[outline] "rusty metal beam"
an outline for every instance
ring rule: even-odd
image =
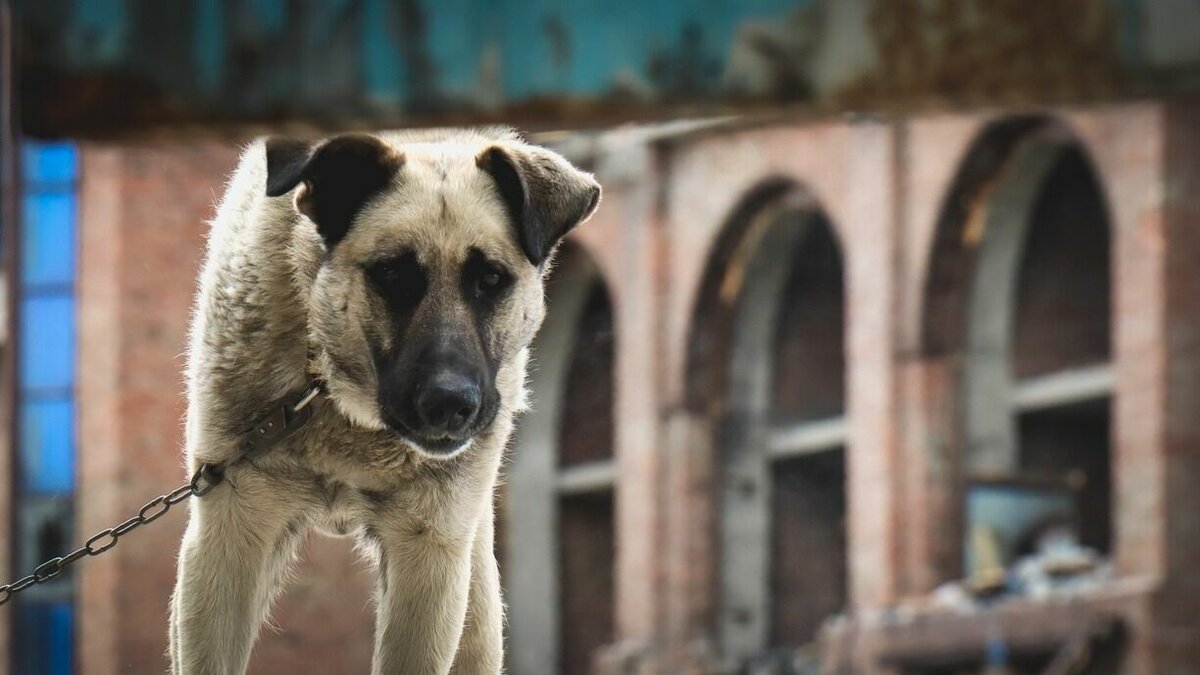
[[[1061,0],[1050,4],[1007,0],[764,0],[719,3],[683,0],[615,5],[584,0],[182,0],[178,2],[113,3],[84,0],[14,0],[20,36],[21,126],[37,136],[123,136],[215,130],[242,132],[291,124],[308,129],[507,122],[534,129],[592,127],[630,121],[757,111],[787,106],[824,110],[1075,101],[1200,90],[1200,47],[1190,51],[1180,36],[1200,30],[1200,12],[1171,21],[1142,22],[1143,15],[1156,16],[1157,0]]]

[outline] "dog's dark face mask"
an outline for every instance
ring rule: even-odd
[[[331,396],[343,413],[362,426],[393,431],[417,450],[432,456],[449,457],[467,448],[503,414],[511,415],[522,397],[526,349],[544,313],[542,280],[547,261],[562,235],[593,212],[600,193],[594,181],[551,152],[512,141],[474,145],[421,144],[395,145],[385,137],[347,134],[316,144],[274,139],[267,141],[267,195],[280,196],[295,191],[295,206],[313,224],[301,223],[325,250],[309,295],[310,337]]]
[[[421,256],[410,248],[367,263],[362,271],[377,307],[371,314],[378,320],[366,330],[373,368],[377,376],[377,401],[382,422],[430,453],[454,453],[492,423],[498,411],[500,398],[496,383],[501,360],[511,357],[511,340],[494,339],[495,326],[519,310],[509,296],[516,278],[502,262],[490,260],[478,249],[470,249],[463,258],[431,254]]]

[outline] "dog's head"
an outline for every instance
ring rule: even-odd
[[[314,143],[275,138],[266,141],[268,197],[281,197],[293,192],[296,209],[314,224],[326,252],[311,291],[309,329],[330,394],[341,410],[361,426],[391,429],[419,451],[444,458],[457,453],[491,426],[504,402],[501,398],[504,381],[522,383],[523,354],[543,317],[543,277],[558,240],[595,210],[601,191],[594,179],[551,151],[526,144],[511,136],[451,135],[420,143],[399,136],[349,134]]]

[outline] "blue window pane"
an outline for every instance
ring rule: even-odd
[[[75,270],[76,196],[70,192],[48,192],[27,195],[23,201],[22,256],[22,278],[26,285],[59,283],[68,285],[74,280]]]
[[[74,485],[74,407],[71,399],[51,400],[27,400],[22,400],[20,446],[21,470],[24,488],[38,493],[53,493],[70,492]]]
[[[74,658],[74,609],[69,602],[21,602],[16,611],[16,666],[14,672],[32,675],[72,675]]]
[[[75,478],[75,408],[73,396],[76,331],[74,288],[76,274],[78,205],[76,193],[80,156],[73,143],[24,142],[21,149],[22,194],[20,227],[19,330],[18,372],[20,436],[17,440],[20,472],[16,479],[17,514],[22,514],[14,547],[17,560],[44,559],[47,549],[66,550],[62,541],[71,523],[47,508],[70,507]],[[14,613],[16,639],[10,661],[16,673],[72,675],[75,663],[75,629],[71,578],[41,586],[17,601]],[[45,521],[24,523],[27,515],[40,513]],[[61,526],[44,528],[46,522]]]
[[[46,143],[28,142],[23,145],[22,162],[22,174],[26,183],[32,185],[39,183],[57,183],[73,181],[77,175],[78,159],[76,147],[69,143]]]
[[[21,304],[21,333],[20,386],[24,396],[34,392],[69,392],[74,380],[74,330],[74,299],[69,296],[35,296],[25,298]]]

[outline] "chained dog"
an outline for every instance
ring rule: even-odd
[[[190,472],[215,466],[211,488],[193,504],[180,552],[170,623],[170,658],[176,675],[244,673],[254,643],[302,536],[311,529],[355,538],[378,572],[373,674],[499,673],[503,662],[501,589],[493,547],[493,495],[505,446],[524,404],[528,346],[544,315],[544,281],[560,239],[595,211],[602,191],[594,178],[548,149],[526,143],[509,130],[489,130],[340,135],[314,142],[269,137],[249,145],[240,160],[213,220],[190,336],[186,454]],[[321,401],[303,401],[306,423],[263,452],[254,452],[254,433],[272,429],[271,411],[292,395],[318,391]]]

